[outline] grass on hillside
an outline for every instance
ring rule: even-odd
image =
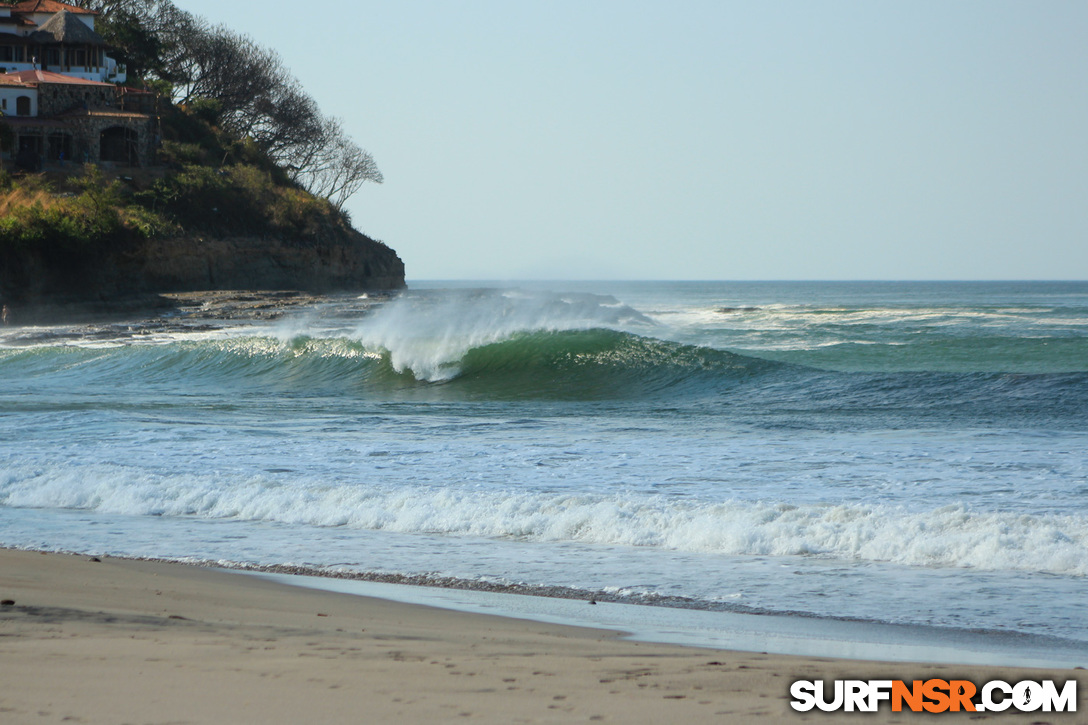
[[[187,233],[226,236],[268,236],[300,240],[347,225],[347,218],[329,202],[303,191],[249,141],[231,138],[208,120],[215,117],[200,106],[190,110],[170,106],[161,116],[163,143],[158,153],[160,166],[121,178],[109,177],[97,166],[71,166],[71,171],[13,175],[0,170],[0,255],[34,252],[44,256],[97,254],[138,240],[174,236]]]

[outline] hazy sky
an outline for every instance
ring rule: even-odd
[[[311,5],[283,0],[176,0],[178,5],[275,47],[327,114],[342,117],[351,136],[372,154],[386,177],[384,185],[367,185],[347,204],[357,228],[392,245],[404,259],[409,279],[457,278],[724,279],[1088,279],[1088,2],[1044,2],[657,2],[582,0],[447,2],[328,0]]]

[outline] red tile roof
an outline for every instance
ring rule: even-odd
[[[113,86],[112,84],[89,80],[48,71],[36,70],[28,70],[0,75],[0,78],[12,79],[25,84],[65,84],[72,85]]]
[[[98,15],[98,12],[78,7],[54,0],[23,0],[11,6],[11,11],[15,13],[54,13],[64,10],[76,14],[89,14]]]

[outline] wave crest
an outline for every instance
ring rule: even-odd
[[[683,501],[663,496],[629,494],[583,495],[413,487],[390,490],[362,484],[330,486],[315,482],[283,482],[256,475],[238,480],[154,473],[136,467],[112,465],[68,466],[62,464],[32,469],[9,469],[0,479],[0,505],[16,507],[67,508],[131,515],[188,516],[417,533],[559,542],[567,541],[744,556],[809,556],[857,561],[889,562],[913,566],[1017,570],[1088,577],[1088,520],[1082,515],[1030,515],[974,511],[960,504],[916,512],[884,505],[793,505],[751,501]]]

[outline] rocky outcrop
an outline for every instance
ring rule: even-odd
[[[295,240],[272,237],[246,236],[218,237],[195,235],[120,243],[109,250],[88,255],[73,251],[62,255],[25,253],[8,257],[0,268],[0,292],[5,302],[22,307],[53,303],[107,301],[157,293],[208,290],[297,290],[319,292],[390,290],[404,287],[404,264],[391,248],[348,227],[326,229],[322,234]]]
[[[234,289],[269,290],[293,289],[314,292],[397,289],[404,286],[404,264],[392,249],[357,232],[346,232],[342,237],[304,242],[292,242],[254,237],[234,237],[224,238],[188,237],[152,240],[119,262],[119,269],[128,279],[138,281],[139,292],[161,292]]]

